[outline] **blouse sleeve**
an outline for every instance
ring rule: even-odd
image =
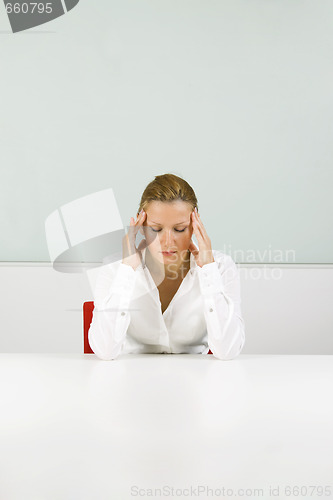
[[[206,321],[208,336],[208,343],[213,355],[222,360],[227,360],[235,358],[241,351],[245,342],[245,330],[241,310],[240,282],[238,268],[230,256],[223,253],[222,259],[217,252],[214,255],[215,261],[198,268],[200,287],[204,303],[204,314]]]
[[[94,309],[92,322],[88,334],[88,339],[90,346],[93,351],[100,359],[107,360],[115,359],[120,353],[124,343],[127,330],[130,323],[130,318],[129,307],[135,283],[136,273],[132,267],[126,264],[120,263],[117,269],[112,265],[103,266],[98,275],[94,295]]]

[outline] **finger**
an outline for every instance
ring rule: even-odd
[[[197,262],[199,258],[200,254],[200,253],[196,246],[194,245],[192,241],[191,242],[189,246],[189,250],[194,257],[196,261]]]
[[[143,213],[138,214],[136,219],[135,221],[133,217],[131,217],[130,224],[129,232],[133,240],[133,238],[135,238],[137,233],[145,218],[146,214],[145,212],[141,212]],[[133,220],[133,224],[132,222]]]
[[[197,221],[199,229],[200,229],[204,237],[209,238],[209,237],[202,221],[200,218],[200,214],[199,213],[195,213],[195,220]]]
[[[126,249],[126,251],[130,256],[133,252],[133,245],[135,241],[135,236],[133,236],[134,224],[134,220],[131,216],[130,221],[130,225],[131,226],[127,227],[125,235],[122,241],[123,249]]]
[[[211,245],[211,241],[208,235],[202,222],[199,218],[198,214],[196,214],[195,218],[195,222],[197,223],[198,232],[199,231],[202,237],[202,241],[206,246],[210,246]],[[195,223],[194,224],[195,226]]]
[[[190,250],[198,250],[198,249],[194,243],[193,240],[190,240],[189,247]]]
[[[202,235],[201,227],[200,227],[193,211],[192,222],[194,231],[199,243],[200,241],[204,242],[205,240],[205,238],[203,234]]]
[[[130,225],[127,232],[129,238],[131,242],[132,246],[135,245],[135,241],[136,237],[139,227],[137,224],[137,223],[133,217],[131,217],[130,220]]]
[[[136,223],[134,223],[138,226],[142,225],[144,221],[146,216],[146,212],[144,211],[142,211],[137,217]]]
[[[197,255],[199,252],[198,248],[196,246],[191,239],[189,246],[189,250],[195,255]]]
[[[135,223],[135,221],[133,217],[131,217],[130,220],[130,224],[128,228],[127,229],[127,235],[132,235],[134,231]]]
[[[147,214],[145,213],[147,212],[143,211],[140,218],[139,219],[139,224],[142,225],[145,219]]]

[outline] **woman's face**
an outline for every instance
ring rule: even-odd
[[[153,257],[161,263],[165,265],[172,264],[180,265],[183,260],[188,257],[188,250],[193,232],[191,217],[192,207],[189,203],[179,200],[171,202],[151,201],[146,210],[147,215],[143,227],[144,234],[150,252]]]

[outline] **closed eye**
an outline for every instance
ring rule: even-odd
[[[160,229],[156,230],[151,227],[150,229],[154,232],[159,232],[162,230]],[[184,232],[186,228],[185,228],[181,230],[173,229],[177,232]]]

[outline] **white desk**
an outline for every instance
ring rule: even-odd
[[[114,500],[140,498],[228,498],[226,488],[233,489],[233,498],[274,498],[269,492],[269,486],[280,488],[277,498],[302,499],[333,498],[333,356],[241,355],[230,361],[219,361],[211,355],[124,355],[113,361],[100,361],[95,355],[39,354],[0,354],[0,496],[1,500]],[[304,494],[288,496],[283,490],[287,486],[331,486],[331,495]],[[188,494],[191,486],[220,490],[219,495],[209,495],[206,490],[196,490],[197,496]],[[263,493],[243,495],[236,491],[241,488],[263,489]],[[164,488],[164,496],[148,496],[150,488]],[[175,487],[174,495],[165,495]]]

